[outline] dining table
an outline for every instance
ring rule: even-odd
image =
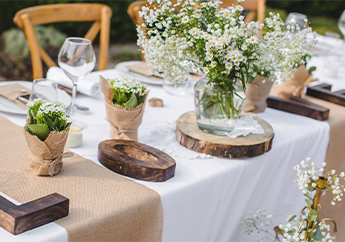
[[[325,160],[329,147],[331,127],[328,122],[319,120],[266,107],[265,111],[254,115],[266,121],[273,128],[274,134],[271,150],[259,156],[240,159],[220,158],[191,151],[179,144],[176,140],[175,132],[177,119],[183,114],[194,110],[194,97],[192,83],[184,96],[169,95],[162,89],[162,82],[142,80],[133,72],[123,70],[123,64],[112,69],[91,72],[92,77],[99,81],[99,75],[110,79],[128,77],[134,77],[146,84],[150,91],[147,99],[158,98],[163,100],[163,107],[152,107],[146,104],[142,122],[138,131],[138,142],[154,147],[170,155],[177,162],[174,177],[163,182],[151,182],[128,177],[124,177],[146,187],[159,194],[163,207],[164,215],[162,241],[254,241],[265,234],[243,234],[245,218],[264,208],[267,215],[272,215],[272,222],[269,227],[273,232],[273,227],[285,222],[289,215],[298,213],[305,205],[305,199],[296,182],[297,175],[293,167],[309,157],[320,168]],[[98,161],[98,146],[100,142],[110,139],[110,125],[106,118],[104,95],[100,92],[93,96],[77,94],[76,104],[88,107],[89,111],[76,110],[75,119],[84,122],[87,127],[82,131],[83,139],[80,147],[68,149],[72,152],[93,162],[104,169],[108,169]],[[68,241],[69,236],[65,229],[57,223],[53,222],[14,236],[0,227],[0,241],[26,242],[31,241]],[[345,74],[344,67],[340,67],[337,76],[331,77],[323,74],[324,59],[322,56],[314,56],[307,66],[318,66],[313,76],[319,79],[319,83],[327,82],[332,84],[335,91],[345,87]],[[16,125],[23,127],[26,121],[26,115],[0,111],[0,115]],[[0,194],[16,203],[16,198],[4,193],[0,183]],[[339,224],[338,231],[345,229],[345,224]],[[70,211],[70,215],[62,219],[67,221],[74,211]],[[139,63],[134,61],[126,63],[130,65]],[[103,206],[116,206],[112,203]],[[59,175],[48,179],[56,179]]]

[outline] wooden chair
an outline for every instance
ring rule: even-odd
[[[95,21],[84,37],[92,41],[93,41],[100,31],[100,41],[99,64],[98,70],[103,70],[107,67],[109,43],[110,23],[110,19],[112,15],[112,11],[107,5],[90,3],[82,4],[77,3],[75,4],[56,4],[36,6],[23,9],[17,12],[13,20],[16,25],[24,32],[29,44],[32,62],[33,74],[33,79],[42,78],[43,76],[43,72],[42,59],[48,68],[52,66],[57,66],[56,62],[52,60],[42,47],[38,43],[36,35],[33,27],[37,25],[60,22],[80,21],[79,22]]]
[[[257,16],[258,22],[262,23],[264,22],[265,14],[265,4],[266,0],[246,0],[245,2],[241,4],[244,8],[245,9],[249,11],[249,12],[245,20],[245,22],[249,22],[253,20],[257,14]],[[141,11],[142,7],[148,5],[148,2],[145,0],[140,0],[138,1],[132,2],[129,6],[127,12],[134,24],[137,25],[143,23],[143,19],[139,16],[139,11]],[[231,6],[234,4],[237,4],[237,0],[223,0],[221,6],[223,8]],[[173,0],[172,3],[173,3],[177,2]]]

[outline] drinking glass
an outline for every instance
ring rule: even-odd
[[[49,101],[56,101],[58,100],[57,87],[57,83],[51,80],[49,80],[45,78],[38,78],[40,79],[35,79],[33,82],[31,93],[29,100],[32,101],[33,101],[38,98]]]
[[[338,21],[338,26],[341,32],[345,39],[345,10],[344,10],[341,15]]]
[[[285,26],[291,25],[294,26],[298,25],[300,28],[301,29],[305,28],[309,26],[307,21],[307,16],[303,14],[294,12],[290,12],[292,13],[289,13],[285,21]],[[294,32],[293,30],[292,32]]]
[[[77,87],[78,82],[82,79],[94,69],[96,60],[92,44],[90,40],[84,38],[72,37],[68,37],[65,41],[59,53],[58,58],[58,63],[60,67],[65,73],[69,77],[73,84],[72,95],[72,101],[69,112],[70,114],[70,118],[73,119],[74,113],[74,109],[75,99]]]

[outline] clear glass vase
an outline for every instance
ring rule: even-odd
[[[194,87],[194,96],[196,117],[198,128],[205,132],[216,135],[225,135],[227,133],[232,131],[241,113],[244,102],[246,97],[246,93],[240,81],[236,81],[233,92],[226,90],[217,86],[212,83],[208,84],[208,79],[204,78],[197,82]]]

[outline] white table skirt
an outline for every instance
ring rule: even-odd
[[[268,214],[273,214],[273,226],[286,221],[286,217],[291,214],[296,213],[304,206],[304,197],[294,182],[297,173],[292,168],[301,161],[309,156],[319,167],[324,160],[329,139],[329,127],[328,123],[268,108],[264,112],[257,115],[272,125],[275,134],[271,151],[260,156],[246,159],[222,159],[218,158],[189,160],[175,157],[176,165],[175,177],[165,182],[157,183],[134,180],[158,192],[162,199],[164,210],[164,224],[163,241],[253,241],[256,235],[252,238],[242,234],[243,228],[241,223],[251,210],[255,212],[262,208],[266,208]],[[77,95],[76,103],[90,107],[90,113],[76,112],[75,119],[85,122],[88,127],[83,132],[83,146],[70,150],[99,164],[97,157],[98,143],[110,138],[109,133],[110,128],[106,119],[103,94],[92,98],[82,95]],[[149,98],[156,97],[164,100],[164,108],[146,107],[142,123],[139,129],[139,142],[147,139],[152,129],[171,121],[177,120],[179,116],[188,111],[194,110],[193,97],[190,93],[182,97],[177,97],[166,94],[160,86],[149,85],[150,92]],[[67,241],[67,232],[56,224],[52,223],[19,235],[14,236],[0,228],[0,241]],[[18,125],[25,125],[25,116],[4,113],[0,114]],[[115,78],[114,70],[99,71],[104,77]]]

